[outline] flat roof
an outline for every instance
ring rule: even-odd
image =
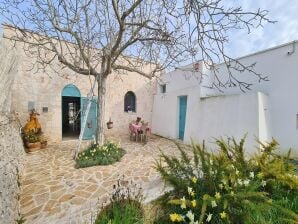
[[[296,44],[298,41],[298,40],[294,40],[283,44],[272,47],[262,50],[252,53],[245,55],[235,58],[233,59],[238,60],[243,59],[249,57],[260,54],[265,53],[269,51],[273,50],[287,46],[291,44]],[[192,63],[190,64],[185,65],[178,67],[181,69],[186,68],[194,64],[194,63]],[[220,62],[222,63],[218,63],[217,65],[221,65],[225,63],[226,62]],[[202,59],[198,61],[198,62],[202,61],[203,61]],[[195,64],[196,63],[197,63],[196,61]]]
[[[283,44],[272,47],[262,50],[252,53],[242,56],[241,56],[237,58],[234,58],[238,60],[241,59],[252,56],[259,54],[265,53],[265,52],[273,50],[284,47],[288,45],[297,43],[298,41],[298,40],[294,40]],[[222,64],[221,62],[220,64]]]

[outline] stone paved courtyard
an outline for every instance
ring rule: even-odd
[[[146,145],[130,141],[126,135],[117,140],[126,151],[126,153],[120,162],[106,166],[100,166],[78,169],[74,168],[74,162],[72,159],[72,150],[75,148],[77,141],[65,141],[61,143],[50,144],[47,148],[34,153],[26,155],[25,168],[21,182],[21,192],[20,199],[21,213],[29,224],[56,223],[92,223],[101,204],[107,200],[118,178],[124,175],[125,180],[132,180],[136,183],[141,184],[144,192],[146,202],[160,195],[163,190],[163,186],[159,176],[154,167],[155,160],[159,158],[160,150],[172,154],[177,152],[174,143],[166,139],[152,136]]]

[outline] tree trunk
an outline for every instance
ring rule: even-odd
[[[106,79],[108,79],[101,74],[97,81],[98,85],[98,93],[97,112],[97,128],[96,139],[96,143],[100,145],[103,145],[104,141],[104,137],[105,113],[105,103],[106,85]]]

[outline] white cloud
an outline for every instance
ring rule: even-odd
[[[256,1],[250,0],[234,1],[236,0],[228,0],[235,4],[240,5],[246,10],[256,10],[259,8],[269,11],[269,18],[273,20],[278,22],[274,24],[266,23],[263,28],[259,28],[254,30],[249,34],[244,31],[237,30],[230,33],[230,42],[227,49],[228,53],[233,56],[236,57],[244,55],[265,49],[271,47],[292,41],[298,39],[298,18],[297,14],[298,10],[298,1],[280,0],[276,1],[260,0]]]

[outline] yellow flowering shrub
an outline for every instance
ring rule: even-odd
[[[261,152],[252,157],[246,157],[244,147],[244,139],[238,143],[234,140],[230,144],[222,140],[217,140],[218,149],[218,153],[214,154],[206,150],[205,146],[192,144],[192,158],[187,150],[179,146],[181,155],[178,157],[172,157],[162,154],[162,160],[156,166],[166,183],[172,185],[174,190],[163,197],[166,207],[164,221],[159,223],[168,223],[177,222],[191,224],[214,223],[219,224],[223,223],[235,224],[240,222],[245,224],[266,223],[270,224],[294,222],[298,220],[298,193],[297,177],[293,171],[295,169],[288,162],[289,156],[285,157],[277,156],[273,152],[277,145],[274,140],[270,143],[262,146]]]

